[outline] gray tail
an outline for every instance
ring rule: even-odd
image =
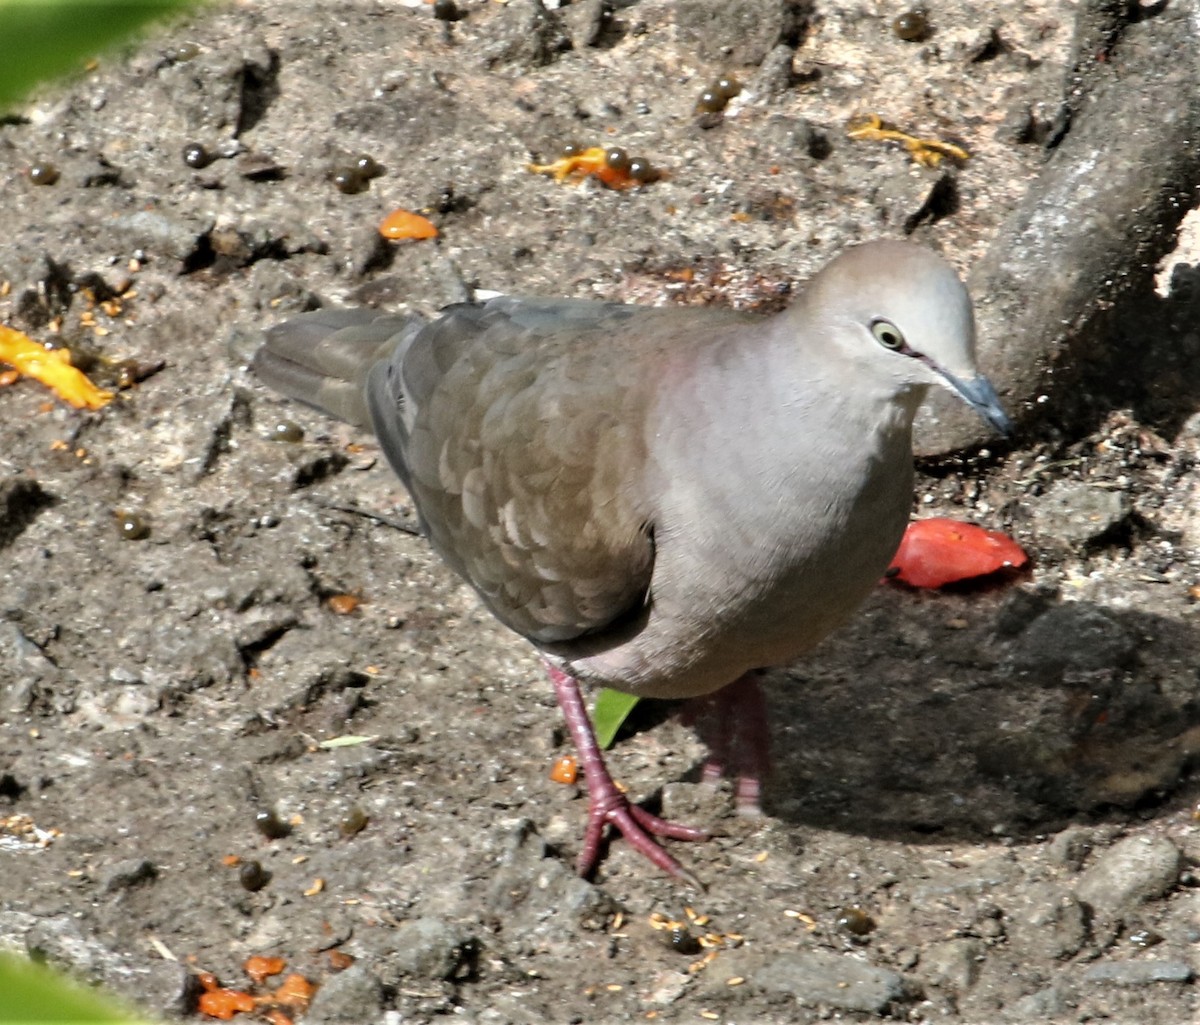
[[[371,309],[346,309],[316,310],[276,325],[264,331],[265,341],[252,362],[255,372],[270,388],[359,427],[372,428],[365,391],[366,379],[373,365],[388,358],[408,334],[425,322],[416,314],[382,314]]]

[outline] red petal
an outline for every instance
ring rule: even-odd
[[[1008,567],[1021,567],[1028,561],[1027,555],[1019,545],[1005,534],[945,518],[931,518],[910,523],[890,568],[889,576],[915,587],[936,588],[952,582],[983,576]]]

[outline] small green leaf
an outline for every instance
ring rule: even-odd
[[[0,0],[0,107],[17,102],[36,82],[74,71],[82,71],[86,62],[149,23],[191,5],[192,0]]]
[[[618,731],[630,713],[640,700],[639,697],[610,689],[604,688],[597,694],[594,705],[592,718],[597,741],[602,749],[608,749],[612,744]]]
[[[65,1025],[135,1025],[141,1021],[105,995],[82,987],[51,971],[24,958],[0,954],[0,1022],[11,1022]]]

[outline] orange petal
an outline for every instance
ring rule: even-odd
[[[221,988],[211,989],[200,995],[197,1006],[202,1014],[224,1020],[231,1020],[236,1013],[256,1010],[256,1001],[249,993]]]
[[[379,232],[386,238],[394,240],[436,238],[439,234],[438,229],[425,217],[404,209],[396,209],[386,216],[379,226]]]
[[[931,518],[910,523],[888,573],[890,577],[915,587],[936,588],[952,582],[984,576],[1005,568],[1017,568],[1026,564],[1028,557],[1022,548],[1007,535],[947,518]]]
[[[100,409],[112,399],[112,394],[93,385],[87,377],[71,365],[69,353],[65,350],[47,350],[19,331],[0,325],[0,361],[9,363],[21,374],[31,377],[48,386],[61,398],[76,408]]]
[[[290,974],[284,980],[278,989],[268,997],[260,998],[265,1002],[286,1006],[299,1011],[306,1010],[317,988],[314,984],[299,974]]]
[[[549,775],[551,781],[566,785],[575,783],[578,775],[578,765],[575,756],[565,755],[556,760]]]
[[[280,957],[272,957],[260,955],[252,955],[243,963],[243,969],[253,982],[260,985],[266,978],[281,973],[286,966],[285,960]]]

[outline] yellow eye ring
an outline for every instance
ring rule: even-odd
[[[906,346],[906,342],[901,330],[888,320],[880,318],[871,322],[871,330],[874,337],[884,348],[894,351],[903,350]]]

